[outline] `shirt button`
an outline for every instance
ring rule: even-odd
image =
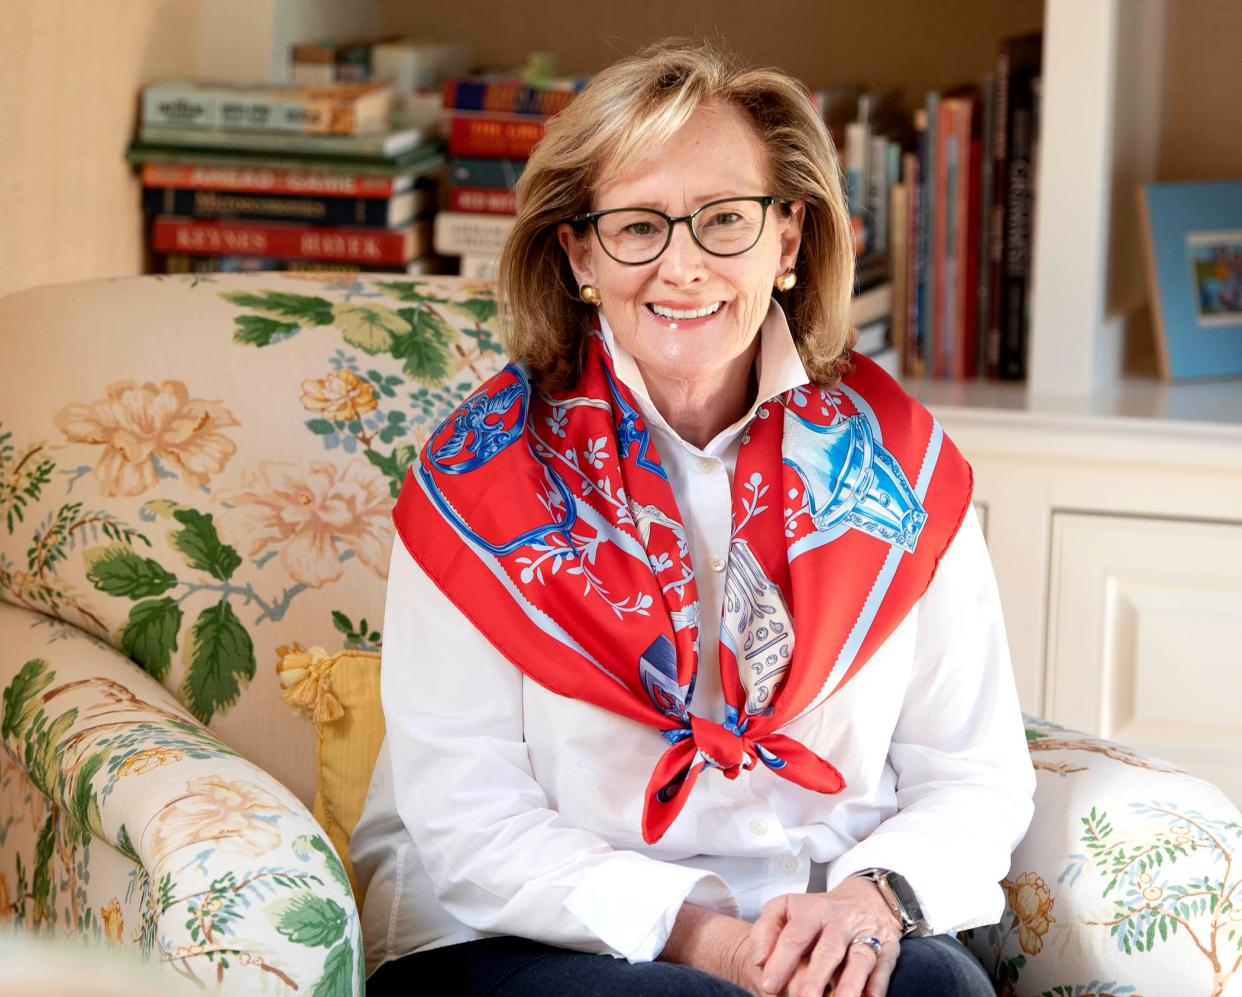
[[[798,868],[798,861],[792,857],[785,857],[780,863],[781,870],[789,874],[794,873]]]
[[[767,834],[768,826],[766,822],[762,820],[752,820],[749,825],[749,829],[751,833],[757,836],[763,836]]]
[[[726,569],[726,563],[724,559],[720,557],[713,557],[710,562],[710,565],[713,571],[722,572]]]
[[[716,468],[717,462],[708,457],[699,457],[696,462],[696,467],[701,473],[708,474],[712,473]]]

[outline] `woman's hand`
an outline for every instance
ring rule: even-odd
[[[750,931],[750,956],[760,971],[761,994],[787,994],[791,997],[821,997],[836,971],[841,969],[832,992],[835,997],[884,997],[900,949],[901,925],[873,883],[861,878],[848,878],[829,893],[781,895],[768,903]],[[876,936],[883,944],[878,954],[867,944],[850,945],[859,936]]]

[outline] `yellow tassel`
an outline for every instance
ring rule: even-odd
[[[277,669],[282,687],[282,698],[293,707],[309,715],[316,724],[330,723],[344,717],[344,709],[331,690],[330,675],[339,655],[328,656],[323,648],[313,647],[304,651],[297,642],[291,647],[282,646],[276,650],[280,658]]]

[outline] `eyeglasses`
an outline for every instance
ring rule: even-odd
[[[762,233],[768,209],[777,199],[771,195],[722,199],[704,204],[689,215],[674,217],[654,209],[640,208],[621,208],[585,213],[570,220],[573,225],[591,224],[605,252],[613,259],[622,264],[637,265],[653,261],[663,253],[671,241],[673,227],[680,222],[686,222],[696,243],[707,252],[715,256],[730,257],[745,253],[757,243]]]

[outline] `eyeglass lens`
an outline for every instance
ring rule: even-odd
[[[761,202],[750,200],[730,200],[709,205],[695,216],[692,222],[694,235],[705,250],[718,255],[732,255],[744,252],[753,246],[761,233],[766,208]],[[668,240],[669,221],[659,213],[643,208],[607,212],[598,218],[597,229],[605,249],[620,262],[637,263],[649,261],[659,255]]]

